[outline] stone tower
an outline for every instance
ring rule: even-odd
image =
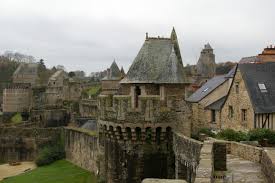
[[[211,77],[215,76],[216,65],[215,62],[215,54],[213,53],[213,49],[210,45],[209,43],[205,45],[204,48],[201,52],[200,57],[197,63],[197,74],[203,78],[213,78]]]
[[[103,78],[101,82],[102,90],[102,94],[107,95],[111,95],[116,94],[119,88],[119,84],[120,80],[124,77],[124,73],[122,73],[117,64],[114,60],[110,67],[110,68],[107,69],[107,75]]]
[[[107,183],[140,183],[142,179],[150,177],[153,178],[174,178],[175,174],[174,168],[175,158],[173,151],[172,135],[175,130],[181,130],[182,133],[189,136],[190,128],[189,120],[185,120],[183,116],[188,110],[184,102],[185,89],[188,84],[185,76],[176,34],[174,28],[170,38],[151,37],[146,35],[145,41],[125,77],[120,81],[119,92],[115,95],[110,95],[102,93],[99,97],[99,118],[98,120],[100,145],[102,152],[104,168],[101,172],[107,179]]]

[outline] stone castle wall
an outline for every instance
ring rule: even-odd
[[[86,131],[82,129],[66,128],[64,129],[65,149],[66,155],[66,159],[75,164],[83,168],[92,172],[96,173],[99,171],[98,156],[98,138],[95,132],[87,131]]]
[[[0,128],[0,162],[17,161],[33,161],[37,155],[38,151],[44,146],[56,139],[60,138],[61,130],[62,129],[52,128],[43,129],[37,128]]]
[[[35,123],[37,124],[35,125],[42,128],[49,127],[55,127],[66,126],[68,123],[70,117],[66,109],[54,109],[54,108],[52,109],[33,110],[32,110],[30,114],[30,120]]]
[[[9,89],[4,89],[3,94],[3,111],[4,113],[11,112],[28,112],[31,105],[32,95],[31,89],[29,88],[7,88]]]
[[[196,170],[199,164],[200,160],[200,155],[203,144],[202,142],[192,139],[177,133],[174,133],[173,138],[173,148],[175,155],[175,175],[176,179],[183,179],[188,181],[189,182],[193,182],[196,176]]]

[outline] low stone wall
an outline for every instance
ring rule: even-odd
[[[264,151],[262,152],[261,163],[262,171],[265,175],[268,180],[269,183],[275,183],[275,166],[273,161],[271,157],[272,157],[272,154],[267,150],[268,151]]]
[[[37,155],[38,151],[44,146],[53,141],[60,138],[61,129],[55,128],[49,128],[45,129],[39,128],[0,128],[0,161],[4,162],[13,161],[33,161]]]
[[[180,134],[176,133],[174,133],[173,138],[173,147],[176,161],[175,162],[175,175],[176,179],[183,179],[188,181],[189,182],[193,182],[196,175],[196,170],[199,164],[200,158],[201,149],[203,144],[202,142],[195,140]]]
[[[66,128],[64,129],[65,149],[66,155],[66,159],[75,164],[85,169],[95,173],[98,173],[99,169],[97,159],[98,161],[98,146],[97,142],[98,136],[97,138],[96,132],[89,131],[84,129],[72,128]]]
[[[243,158],[243,159],[258,163],[262,162],[261,161],[262,153],[263,149],[258,147],[253,146],[240,143],[236,142],[230,142],[230,154]]]
[[[151,179],[147,178],[149,179],[145,179],[141,182],[144,183],[188,183],[186,181],[182,180],[178,180],[164,179]]]

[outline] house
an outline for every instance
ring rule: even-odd
[[[65,100],[72,101],[77,101],[80,99],[82,90],[81,81],[80,81],[76,78],[69,78],[66,72],[62,70],[58,70],[50,77],[48,83],[46,91],[46,103],[52,105],[58,104],[60,102]]]
[[[221,124],[221,107],[224,102],[230,88],[234,72],[236,68],[235,66],[228,74],[224,75],[216,76],[209,80],[200,88],[188,98],[186,100],[192,104],[192,133],[196,133],[199,129],[209,127],[215,129],[219,129]]]
[[[34,63],[21,63],[17,68],[13,74],[12,79],[13,77],[13,83],[28,83],[32,85],[33,86],[37,84],[39,77],[38,79],[38,74],[37,72],[38,68],[38,64]]]
[[[248,130],[256,128],[262,128],[275,129],[275,94],[274,96],[275,88],[275,62],[269,62],[266,61],[262,62],[250,62],[242,64],[238,64],[236,71],[234,75],[234,78],[224,104],[221,111],[221,129],[230,128],[236,130]]]

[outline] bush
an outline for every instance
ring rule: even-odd
[[[231,129],[226,129],[221,131],[217,134],[217,138],[230,141],[238,141],[236,142],[243,141],[247,141],[249,139],[249,135],[248,137],[247,133],[239,131],[235,131]]]
[[[260,129],[254,129],[250,131],[249,132],[248,134],[250,142],[251,141],[262,141],[263,139],[267,139],[269,144],[275,144],[275,132],[269,129],[262,129],[258,128]]]
[[[38,166],[42,166],[50,164],[57,160],[64,159],[65,157],[65,153],[63,145],[59,144],[54,144],[56,145],[49,145],[42,148],[37,157],[35,161],[36,165]]]
[[[214,134],[210,128],[203,128],[199,130],[198,134],[202,133],[205,134],[210,137],[215,137],[216,136],[215,132]]]

